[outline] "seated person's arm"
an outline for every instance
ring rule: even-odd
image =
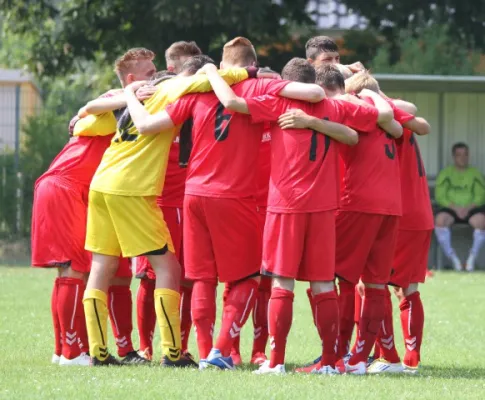
[[[285,129],[311,129],[320,133],[327,135],[335,140],[348,145],[354,145],[358,143],[358,135],[356,131],[344,125],[337,123],[325,120],[306,114],[303,110],[297,109],[287,110],[285,114],[281,115],[278,121],[280,128]]]
[[[448,192],[450,184],[449,178],[447,174],[446,169],[441,171],[438,175],[436,182],[435,191],[435,199],[438,204],[443,207],[454,207],[451,201],[448,197]]]

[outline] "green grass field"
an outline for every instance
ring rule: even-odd
[[[237,372],[164,370],[155,365],[150,367],[103,368],[61,367],[49,364],[53,349],[49,301],[53,276],[50,272],[23,268],[0,267],[0,344],[2,349],[0,367],[0,399],[134,399],[175,399],[215,399],[292,399],[357,399],[361,398],[380,399],[485,399],[485,349],[483,339],[485,324],[485,273],[461,274],[450,272],[439,273],[421,289],[426,311],[425,339],[422,353],[423,363],[419,376],[307,376],[291,374],[284,376],[253,376],[250,371],[253,367],[247,366]],[[319,354],[319,342],[312,320],[303,285],[298,285],[295,302],[294,323],[289,339],[287,358],[287,370],[312,360]],[[251,327],[247,326],[241,339],[243,360],[248,362],[251,343]],[[396,325],[397,344],[403,349],[400,325]],[[196,350],[192,332],[191,349]],[[114,350],[114,340],[111,336],[111,349]],[[137,341],[136,332],[132,337]]]

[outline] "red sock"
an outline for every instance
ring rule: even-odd
[[[417,367],[420,361],[420,350],[423,336],[424,322],[424,310],[419,292],[414,292],[403,300],[400,305],[401,315],[401,323],[405,342],[406,352],[403,361],[405,365],[412,367]]]
[[[290,291],[279,288],[273,288],[272,290],[268,308],[269,322],[269,331],[271,351],[270,360],[270,367],[273,368],[277,365],[284,364],[285,360],[286,341],[291,327],[292,322],[293,306],[294,293]]]
[[[315,312],[315,304],[312,289],[310,288],[308,288],[306,292],[310,304],[313,320],[315,326],[317,327],[316,317]]]
[[[233,284],[230,290],[225,303],[223,313],[221,327],[216,343],[215,347],[221,351],[222,356],[226,357],[230,355],[231,349],[234,339],[240,335],[240,331],[247,320],[254,306],[258,292],[258,282],[253,279],[247,279]]]
[[[58,356],[62,355],[62,344],[61,327],[59,319],[58,310],[58,296],[59,282],[60,278],[56,278],[54,282],[53,288],[51,296],[51,311],[53,324],[55,345],[54,350],[54,354]]]
[[[62,354],[65,358],[71,360],[80,356],[81,350],[78,342],[80,326],[85,324],[82,301],[85,285],[82,279],[68,278],[59,278],[58,301],[57,308],[61,329],[63,339]]]
[[[381,358],[381,350],[378,339],[377,341],[376,339],[375,345],[374,343],[374,348],[373,359],[377,359]]]
[[[233,286],[233,284],[234,283],[226,282],[224,286],[223,299],[223,307],[224,309],[229,293]],[[240,336],[239,336],[234,339],[231,350],[231,354],[240,354]]]
[[[114,285],[109,287],[108,298],[108,307],[111,323],[113,333],[114,333],[117,346],[118,354],[120,357],[124,357],[129,353],[134,351],[131,336],[133,328],[132,321],[132,294],[129,286],[122,286]]]
[[[195,329],[199,355],[199,359],[206,359],[213,345],[213,332],[216,316],[216,289],[217,283],[214,281],[195,281],[193,286],[192,297],[192,302],[191,306],[192,310],[192,319]]]
[[[339,286],[340,292],[338,300],[339,306],[339,328],[338,351],[338,357],[341,358],[349,352],[352,335],[354,327],[354,313],[355,291],[355,285],[347,281],[339,280]]]
[[[148,350],[150,355],[153,355],[153,338],[156,322],[156,316],[154,302],[155,280],[147,279],[141,279],[137,294],[137,322],[139,335],[140,347],[142,351]]]
[[[386,286],[385,293],[385,313],[378,336],[378,341],[380,348],[380,356],[386,360],[391,363],[399,363],[400,359],[395,346],[393,324],[393,313],[391,295],[388,288]]]
[[[367,288],[366,286],[362,313],[360,318],[356,340],[356,349],[349,361],[349,365],[355,365],[360,362],[366,362],[375,343],[385,312],[385,289]]]
[[[363,299],[359,293],[356,285],[355,289],[354,302],[354,325],[357,330],[359,322],[360,321],[360,317],[362,310]],[[351,354],[354,354],[356,350],[356,342],[354,342],[354,344],[351,350],[350,351]]]
[[[192,294],[193,288],[186,286],[182,286],[180,291],[181,293],[180,303],[181,323],[181,340],[182,352],[188,351],[188,343],[190,332],[192,325],[191,308]]]
[[[271,279],[267,277],[261,277],[261,282],[259,286],[257,299],[253,311],[253,319],[254,335],[252,352],[252,356],[258,353],[265,353],[267,343],[269,334],[268,331],[268,303],[271,296]],[[269,280],[269,286],[267,283]]]
[[[339,311],[337,298],[334,291],[326,293],[321,293],[313,296],[315,307],[316,324],[323,346],[321,366],[331,366],[333,369],[337,360],[336,345],[338,336]]]

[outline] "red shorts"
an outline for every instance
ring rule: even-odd
[[[183,210],[175,207],[160,207],[172,239],[173,244],[177,258],[182,267],[182,279],[185,274],[183,267],[183,242],[182,238],[183,226]],[[155,273],[146,256],[136,257],[136,278],[144,278],[154,280],[156,279]]]
[[[51,176],[40,181],[35,187],[34,194],[31,241],[32,245],[32,263],[33,267],[56,268],[61,266],[70,267],[75,271],[82,273],[89,273],[91,265],[91,253],[84,249],[86,232],[88,188],[80,185],[76,185],[62,178]],[[116,277],[132,277],[131,260],[120,258],[120,265]]]
[[[35,187],[33,204],[31,241],[32,247],[32,266],[37,267],[57,267],[61,264],[69,265],[75,271],[85,273],[90,272],[91,259],[90,254],[84,248],[86,233],[87,209],[87,198],[88,188],[70,183],[64,179],[56,177],[48,177],[40,181]]]
[[[357,284],[360,278],[364,283],[379,284],[387,284],[390,277],[398,226],[400,217],[347,211],[338,211],[336,219],[336,276],[352,283]]]
[[[412,283],[424,283],[425,281],[428,264],[428,254],[431,243],[433,230],[427,230],[418,231],[412,230],[398,230],[396,245],[394,253],[394,260],[392,266],[392,271],[390,279],[390,284],[400,287],[407,288]]]
[[[185,228],[183,234],[186,278],[192,280],[209,280],[218,279],[222,282],[234,282],[259,273],[262,255],[262,232],[259,221],[255,201],[251,199],[239,199],[213,198],[200,196],[186,195],[184,202],[184,214]]]
[[[335,210],[311,213],[296,213],[288,214],[268,212],[265,227],[263,241],[263,252],[262,275],[276,276],[295,279],[303,281],[333,281],[335,274]]]

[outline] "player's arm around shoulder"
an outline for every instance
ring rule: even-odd
[[[138,132],[142,135],[150,135],[157,134],[170,129],[175,126],[171,118],[165,110],[154,114],[150,114],[137,98],[136,93],[137,89],[144,85],[146,83],[141,81],[139,82],[135,82],[125,87],[124,92],[128,109],[134,124]]]
[[[335,140],[348,145],[356,145],[358,142],[358,135],[356,131],[344,125],[322,119],[309,115],[300,109],[290,109],[279,117],[278,122],[281,129],[311,129],[317,132],[327,135]]]
[[[388,101],[379,94],[371,90],[367,89],[363,89],[360,94],[361,95],[369,97],[373,100],[374,104],[378,111],[378,117],[377,121],[378,125],[390,135],[396,139],[401,137],[403,133],[403,129],[401,125],[394,119],[394,112],[391,106]]]
[[[321,101],[326,97],[323,88],[318,85],[309,83],[294,82],[292,81],[287,84],[279,93],[280,96],[296,100],[300,100],[305,101],[312,103],[317,103]]]
[[[233,111],[246,114],[249,114],[249,109],[245,99],[236,95],[235,93],[226,81],[220,75],[217,68],[214,64],[206,64],[202,69],[198,71],[198,74],[206,74],[214,92],[223,106],[227,109]]]

